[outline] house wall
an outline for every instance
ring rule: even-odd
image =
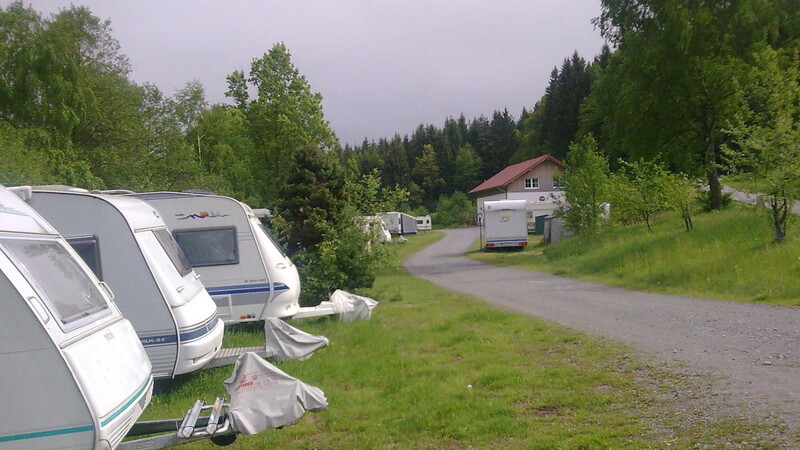
[[[526,200],[526,208],[528,212],[528,219],[531,226],[537,216],[546,215],[552,215],[564,201],[564,192],[560,190],[543,191],[535,190],[529,190],[525,192],[509,192],[506,197],[510,200],[517,200],[521,199]]]
[[[553,162],[548,160],[531,169],[508,185],[508,192],[525,192],[548,191],[554,190],[553,181],[553,176],[559,176],[563,173],[563,169]],[[525,189],[524,183],[526,178],[539,178],[539,189]]]
[[[507,193],[498,193],[477,198],[477,210],[476,210],[479,215],[483,210],[483,206],[485,201],[490,201],[503,200],[507,199]]]
[[[553,177],[562,175],[564,169],[559,165],[551,161],[547,160],[523,174],[509,184],[505,190],[496,189],[483,192],[483,196],[477,197],[476,204],[479,218],[483,209],[484,201],[509,200],[526,200],[529,221],[531,227],[536,216],[553,214],[564,200],[564,191],[553,187]],[[539,178],[539,189],[525,189],[524,182],[525,178]]]

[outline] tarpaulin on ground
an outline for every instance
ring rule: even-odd
[[[308,385],[286,374],[254,353],[248,351],[236,361],[232,375],[224,383],[230,396],[230,407],[227,411],[235,431],[245,434],[256,434],[262,431],[292,424],[301,418],[308,411],[319,411],[327,408],[327,400],[324,394],[319,388]]]
[[[330,301],[333,305],[334,311],[339,317],[342,322],[351,322],[357,320],[367,320],[370,318],[372,309],[379,303],[370,298],[353,294],[340,290],[336,290],[330,297]]]
[[[310,358],[317,349],[327,346],[330,342],[326,337],[313,335],[293,327],[282,320],[277,318],[267,318],[265,321],[265,328],[266,346],[270,356],[279,361],[291,360],[292,359],[304,360]]]

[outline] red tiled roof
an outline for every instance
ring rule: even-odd
[[[495,188],[506,186],[523,174],[529,170],[539,165],[546,160],[550,160],[563,167],[566,167],[566,164],[548,154],[542,156],[518,163],[507,167],[473,189],[469,193],[471,194]]]

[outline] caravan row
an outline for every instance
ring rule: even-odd
[[[154,377],[171,377],[204,367],[221,351],[224,323],[291,316],[298,311],[299,278],[294,267],[247,206],[228,198],[208,195],[110,195],[61,186],[0,188],[0,283],[6,310],[0,326],[0,393],[15,412],[0,425],[0,448],[116,448],[150,401]],[[219,222],[188,225],[189,216],[225,219]],[[169,200],[183,201],[215,198],[219,203],[186,202],[170,210]],[[210,279],[208,290],[200,280],[204,274]],[[171,231],[164,218],[175,224]],[[220,418],[217,404],[212,409]],[[205,253],[199,247],[208,243]]]
[[[246,205],[228,197],[169,193],[129,195],[94,193],[81,189],[58,186],[45,186],[32,189],[28,204],[61,233],[92,270],[98,279],[112,287],[123,315],[133,324],[152,364],[154,377],[168,377],[188,373],[203,367],[221,350],[224,322],[231,323],[292,316],[297,310],[300,284],[296,269]]]
[[[0,394],[10,413],[0,423],[0,445],[4,448],[113,448],[118,445],[149,402],[153,386],[150,362],[131,323],[121,313],[107,284],[100,282],[74,250],[53,227],[13,193],[0,186],[0,289],[4,303],[0,331]],[[31,198],[31,190],[20,190],[20,196]]]

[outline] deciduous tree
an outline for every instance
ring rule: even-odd
[[[608,160],[598,151],[596,141],[590,134],[570,145],[567,161],[568,166],[560,180],[564,190],[566,203],[559,212],[565,220],[568,227],[577,233],[592,234],[598,232],[604,220],[606,209],[605,205],[610,199],[610,176]]]
[[[756,55],[756,64],[753,69],[750,100],[754,107],[750,114],[742,115],[738,124],[732,129],[736,137],[736,145],[725,149],[731,169],[745,169],[760,179],[765,180],[766,190],[758,196],[759,203],[768,207],[775,241],[782,242],[786,237],[792,217],[791,210],[794,203],[800,196],[800,103],[800,58],[797,52],[784,56],[772,49],[766,48]]]

